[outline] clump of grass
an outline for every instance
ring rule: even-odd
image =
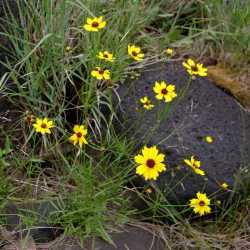
[[[82,238],[86,238],[92,235],[97,235],[110,242],[112,242],[106,230],[114,226],[117,226],[127,221],[127,217],[130,213],[128,207],[128,201],[123,196],[122,187],[124,184],[122,178],[108,178],[102,181],[95,175],[96,168],[93,165],[85,163],[85,166],[76,166],[72,173],[72,177],[75,186],[74,190],[67,195],[61,196],[61,206],[58,211],[51,215],[51,220],[52,224],[60,224],[64,229],[66,234],[79,236]],[[65,195],[67,190],[62,190]]]
[[[249,32],[247,31],[249,26],[250,16],[249,1],[242,1],[238,0],[234,1],[224,1],[222,0],[218,1],[205,1],[201,5],[202,16],[197,19],[202,25],[197,27],[188,27],[186,28],[195,34],[195,38],[192,43],[195,50],[189,49],[196,55],[210,56],[218,60],[220,64],[228,66],[232,70],[236,72],[241,71],[246,71],[249,64],[248,57],[249,59]]]
[[[9,194],[11,190],[12,186],[10,182],[9,178],[6,178],[6,174],[9,172],[7,170],[10,165],[7,159],[9,155],[10,155],[12,151],[10,146],[10,142],[8,138],[6,138],[5,144],[3,148],[0,148],[0,177],[2,180],[0,184],[0,206],[4,205],[5,203],[5,201]]]
[[[26,183],[16,195],[20,195],[24,198],[33,195],[34,182],[42,178],[50,179],[46,174],[49,170],[63,178],[65,186],[60,186],[63,205],[63,210],[56,213],[51,221],[55,223],[59,222],[65,226],[65,233],[84,236],[96,234],[108,239],[105,229],[120,216],[124,220],[130,212],[126,208],[127,201],[121,198],[123,184],[128,181],[128,173],[129,165],[128,156],[120,150],[128,151],[128,145],[124,146],[120,140],[116,139],[110,122],[103,115],[100,107],[107,106],[111,115],[111,119],[114,115],[111,105],[111,87],[126,77],[123,73],[132,60],[127,56],[128,42],[137,42],[132,38],[149,19],[138,15],[139,4],[129,3],[129,8],[125,8],[124,1],[112,2],[109,5],[110,12],[106,12],[104,3],[93,1],[63,1],[24,1],[17,4],[19,15],[19,20],[12,15],[9,20],[3,20],[8,28],[4,34],[10,41],[13,51],[12,59],[4,65],[9,69],[9,78],[13,83],[13,88],[6,90],[8,97],[13,104],[18,102],[19,110],[24,113],[17,120],[17,125],[22,127],[24,136],[18,143],[13,157],[10,161],[23,176],[24,180],[17,180]],[[88,139],[90,155],[85,149],[75,148],[68,142],[71,131],[64,130],[65,126],[72,130],[75,123],[83,123],[90,127],[93,137]],[[83,26],[88,17],[104,15],[110,27],[101,33],[94,34],[84,31]],[[56,127],[51,128],[52,134],[40,135],[32,128],[36,117],[48,117]],[[112,74],[112,80],[105,82],[98,81],[91,76],[91,71],[97,66],[108,67]],[[99,52],[106,50],[112,51],[116,58],[115,64],[102,62],[97,56]],[[106,154],[96,163],[91,153],[109,152],[113,152],[112,164],[108,161],[111,154]],[[54,191],[44,186],[45,190],[50,190],[50,194],[37,193],[38,197],[47,199],[51,196],[58,195],[56,185],[53,185]],[[68,194],[67,185],[68,181],[73,181],[74,185],[73,191]],[[126,158],[127,166],[121,171],[122,157]],[[104,122],[106,129],[104,136],[100,125]],[[74,117],[74,124],[68,117],[67,113]],[[86,206],[85,213],[80,212]],[[78,100],[72,105],[74,99]],[[106,212],[110,206],[110,212]]]

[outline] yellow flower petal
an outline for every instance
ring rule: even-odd
[[[191,59],[188,59],[187,61],[188,65],[192,66],[190,67],[195,66],[195,62]]]
[[[141,164],[145,163],[144,157],[142,155],[138,155],[134,157],[135,162],[139,164]]]

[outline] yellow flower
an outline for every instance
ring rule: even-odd
[[[99,16],[101,17],[87,18],[87,23],[83,25],[83,28],[88,31],[93,32],[97,32],[101,29],[103,29],[106,25],[106,21],[103,21],[103,16]]]
[[[139,175],[144,176],[145,180],[151,180],[151,179],[155,180],[158,178],[159,174],[160,173],[166,170],[166,167],[164,163],[163,163],[165,155],[160,153],[159,155],[158,150],[156,146],[150,147],[145,146],[142,150],[142,154],[138,154],[138,155],[134,157],[135,162],[140,165],[136,168],[136,173]]]
[[[197,195],[196,193],[197,198],[194,198],[190,200],[190,204],[189,204],[191,208],[193,208],[194,213],[197,213],[201,216],[207,213],[211,213],[210,203],[210,199],[208,199],[206,194],[198,192]]]
[[[54,127],[53,121],[49,120],[47,119],[49,118],[42,118],[44,119],[36,118],[36,122],[33,124],[33,128],[34,127],[36,132],[39,133],[43,134],[43,135],[47,133],[50,134],[51,134],[51,133],[50,129]]]
[[[141,97],[140,101],[143,105],[144,108],[148,110],[151,110],[154,106],[151,102],[149,98],[146,96],[142,98]]]
[[[108,52],[109,51],[105,51],[103,52],[99,52],[99,54],[97,56],[99,59],[111,62],[113,62],[115,58],[114,59],[113,54]]]
[[[141,74],[139,72],[133,71],[131,72],[130,73],[130,78],[133,79],[138,79],[139,78]]]
[[[84,142],[84,144],[88,144],[88,143],[85,137],[87,133],[87,129],[85,129],[84,125],[75,125],[73,129],[73,134],[69,139],[74,145],[79,144],[79,145],[81,148]]]
[[[207,68],[205,68],[204,69],[203,64],[199,64],[199,63],[196,64],[192,59],[188,59],[187,62],[183,62],[183,65],[186,69],[189,74],[192,75],[207,76]]]
[[[219,200],[217,200],[216,203],[219,207],[221,205],[221,201]]]
[[[143,60],[144,56],[144,53],[142,53],[141,48],[136,46],[132,44],[129,44],[128,47],[128,55],[132,57],[134,60],[139,61]]]
[[[201,163],[200,161],[196,160],[195,161],[194,155],[193,157],[192,155],[190,160],[188,159],[184,159],[184,161],[187,165],[191,167],[195,173],[203,176],[205,175],[204,171],[200,169]]]
[[[69,46],[67,46],[66,45],[65,52],[70,53],[72,50],[73,49]]]
[[[213,137],[211,136],[206,136],[205,138],[206,142],[210,144],[213,143]]]
[[[171,102],[177,95],[175,91],[175,86],[171,84],[167,85],[165,81],[157,82],[156,80],[154,88],[153,89],[156,95],[156,99],[160,100],[164,99],[166,103],[167,102]]]
[[[146,193],[151,194],[152,193],[152,189],[151,188],[147,188],[145,191]]]
[[[97,68],[91,71],[91,75],[99,80],[110,80],[110,71],[106,69],[102,69],[99,67],[95,67]]]
[[[172,56],[174,51],[173,50],[172,48],[168,48],[167,47],[166,52],[168,56]]]
[[[220,186],[224,189],[227,190],[229,186],[225,181],[224,184],[223,182]]]

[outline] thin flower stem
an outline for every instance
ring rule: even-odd
[[[44,145],[44,148],[47,152],[48,146],[46,135],[44,135],[42,136]]]
[[[73,165],[76,165],[76,162],[81,153],[81,148],[79,148],[75,156],[74,160]]]
[[[166,103],[166,105],[164,111],[162,112],[163,111],[159,108],[157,113],[156,116],[156,121],[155,125],[151,128],[149,132],[147,132],[147,135],[145,139],[144,144],[147,145],[147,144],[152,137],[151,137],[154,133],[160,126],[161,123],[166,121],[169,116],[170,107],[170,103]]]
[[[192,83],[192,78],[191,75],[186,85],[181,89],[179,97],[175,103],[173,107],[173,111],[171,112],[175,112],[178,105],[182,100],[185,96],[190,88]]]

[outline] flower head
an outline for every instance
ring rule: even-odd
[[[221,205],[221,201],[220,200],[216,200],[216,203],[219,207]]]
[[[184,159],[184,161],[187,165],[191,167],[195,173],[203,176],[204,174],[205,176],[205,172],[204,171],[200,169],[201,166],[201,162],[197,160],[196,161],[194,155],[193,157],[192,155],[190,160],[188,159]]]
[[[44,119],[36,118],[36,122],[33,125],[34,128],[37,133],[46,134],[46,133],[51,134],[51,133],[50,129],[54,127],[53,121],[49,120],[47,119],[49,118],[42,118]]]
[[[166,49],[166,53],[168,56],[172,56],[174,51],[173,50],[172,48],[168,48]]]
[[[194,213],[198,213],[201,216],[207,213],[211,213],[210,200],[211,199],[208,199],[206,194],[198,192],[196,195],[197,197],[198,198],[194,198],[190,200],[190,202],[189,206],[192,208],[193,208]]]
[[[110,80],[110,71],[106,69],[101,69],[100,67],[96,67],[95,69],[91,71],[91,75],[99,80]]]
[[[142,98],[141,97],[140,101],[143,105],[144,108],[148,110],[151,110],[154,106],[151,102],[149,98],[146,96]]]
[[[107,51],[101,52],[101,50],[97,56],[99,59],[111,62],[113,62],[115,58],[114,58],[112,53],[110,53]]]
[[[213,137],[211,136],[206,136],[205,138],[206,142],[210,144],[213,143]]]
[[[205,68],[204,69],[203,64],[195,63],[192,59],[188,59],[187,62],[183,62],[183,65],[186,69],[189,74],[192,75],[207,76],[207,68]]]
[[[226,190],[229,188],[229,185],[225,182],[220,185],[221,187],[222,188]]]
[[[65,52],[68,53],[72,52],[72,48],[70,46],[66,46],[65,48]]]
[[[141,75],[140,72],[133,71],[131,72],[130,73],[130,79],[138,79],[140,76]]]
[[[87,18],[87,23],[83,25],[83,27],[86,31],[93,32],[97,32],[101,29],[103,29],[106,25],[106,21],[103,20],[103,16],[99,16],[101,17]]]
[[[81,148],[83,144],[88,144],[88,143],[85,137],[87,133],[87,129],[83,126],[85,125],[75,125],[73,129],[73,133],[74,132],[69,139],[74,145],[79,144],[79,145]]]
[[[32,114],[28,112],[26,112],[26,114],[24,118],[24,120],[28,125],[32,125],[35,119],[35,116]]]
[[[161,81],[161,82],[156,81],[154,87],[153,86],[153,91],[154,91],[156,95],[156,99],[160,100],[164,99],[166,103],[167,102],[171,102],[177,95],[175,91],[175,86],[171,84],[167,85],[165,81]]]
[[[141,48],[134,45],[133,44],[129,44],[128,47],[128,55],[134,59],[134,60],[139,61],[143,60],[144,57],[144,53],[142,53]]]
[[[149,189],[148,187],[145,191],[146,193],[150,194],[154,191],[151,190],[153,189],[149,187]]]
[[[160,173],[166,170],[166,167],[164,163],[163,163],[165,155],[160,153],[159,155],[159,152],[156,146],[150,147],[145,146],[142,150],[142,154],[139,154],[133,158],[138,165],[136,169],[136,173],[139,175],[143,176],[146,180],[151,180],[151,179],[155,180],[158,178],[159,174]]]

